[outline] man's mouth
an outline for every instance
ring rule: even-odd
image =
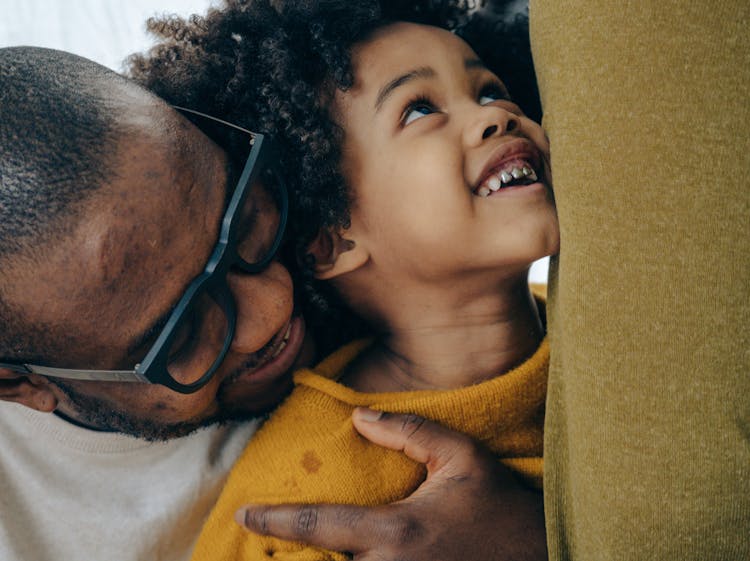
[[[272,342],[273,343],[269,350],[269,355],[267,360],[272,360],[279,356],[284,349],[287,345],[289,340],[292,328],[291,320],[286,328],[286,330],[279,332]]]
[[[292,320],[291,320],[280,330],[262,347],[253,353],[243,364],[243,368],[247,369],[260,367],[277,357],[284,349],[288,343],[292,328]]]
[[[255,353],[230,377],[229,382],[233,381],[240,377],[246,376],[257,382],[264,381],[279,377],[289,371],[300,351],[305,331],[304,323],[301,317],[297,316],[291,318],[287,325],[283,328],[265,345]]]
[[[474,194],[480,197],[487,197],[503,189],[514,187],[519,187],[529,185],[538,181],[537,173],[534,169],[533,164],[524,159],[520,158],[507,161],[490,171],[473,191]]]

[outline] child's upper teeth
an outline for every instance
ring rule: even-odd
[[[514,166],[511,168],[497,172],[486,179],[482,185],[474,192],[481,197],[487,197],[490,193],[498,191],[501,187],[519,179],[527,178],[533,181],[537,181],[537,176],[534,170],[528,166]]]
[[[509,183],[515,179],[519,179],[527,177],[533,180],[537,180],[537,176],[533,169],[527,166],[519,167],[515,166],[508,171],[503,171],[499,174],[503,184]]]

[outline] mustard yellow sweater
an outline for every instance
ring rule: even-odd
[[[368,406],[383,411],[416,413],[473,436],[494,451],[500,459],[536,487],[541,487],[542,461],[542,433],[549,353],[546,338],[532,357],[510,372],[477,385],[447,391],[421,391],[375,394],[359,393],[337,383],[334,378],[368,345],[367,341],[354,342],[329,357],[314,370],[303,370],[295,374],[296,388],[251,441],[232,471],[225,487],[198,540],[192,561],[250,561],[273,558],[277,561],[344,560],[340,554],[249,533],[241,529],[233,520],[234,512],[248,502],[275,504],[289,502],[331,502],[369,505],[382,504],[403,498],[416,488],[425,476],[424,468],[401,454],[373,445],[357,434],[350,419],[355,406]]]

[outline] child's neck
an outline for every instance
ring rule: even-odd
[[[544,329],[534,300],[525,282],[452,309],[449,302],[439,310],[432,306],[429,312],[392,328],[381,337],[350,366],[339,381],[360,392],[387,392],[429,389],[448,389],[471,385],[490,379],[517,366],[534,353],[544,336]]]

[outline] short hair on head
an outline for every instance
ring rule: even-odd
[[[110,148],[114,120],[107,109],[106,89],[101,86],[117,74],[91,61],[66,52],[34,47],[12,47],[0,49],[0,241],[0,259],[23,250],[31,238],[39,240],[52,229],[64,227],[62,223],[74,210],[75,204],[102,185],[110,171]]]
[[[36,47],[0,48],[0,324],[5,327],[0,334],[0,356],[11,358],[32,351],[29,340],[45,330],[27,324],[4,293],[3,286],[10,282],[10,263],[20,258],[33,263],[48,241],[66,236],[76,223],[75,215],[80,203],[103,184],[111,173],[111,162],[114,158],[115,119],[108,110],[113,89],[106,84],[124,78],[96,63],[69,53]],[[35,341],[34,348],[50,343]]]

